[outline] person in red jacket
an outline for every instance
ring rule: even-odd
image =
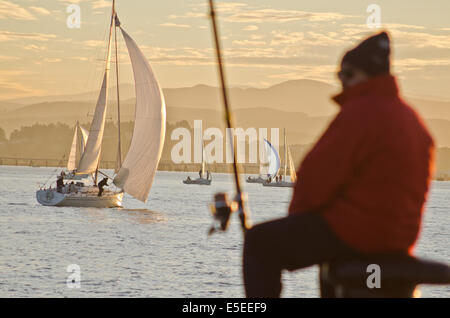
[[[305,157],[297,173],[297,179],[287,217],[257,225],[246,233],[244,248],[244,276],[246,295],[250,297],[279,297],[281,292],[281,270],[293,270],[341,258],[360,255],[389,254],[411,254],[420,230],[423,210],[431,179],[434,154],[434,142],[421,119],[411,107],[400,97],[396,79],[390,72],[390,39],[385,31],[367,39],[344,55],[338,76],[343,88],[343,92],[333,98],[340,107],[340,111],[312,149]]]

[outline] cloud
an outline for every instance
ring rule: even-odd
[[[27,75],[29,72],[19,71],[9,71],[3,70],[0,75],[0,94],[2,97],[2,99],[8,99],[26,95],[36,95],[42,93],[40,90],[33,89],[26,86],[21,83],[16,81],[15,77],[20,76]]]
[[[412,71],[420,70],[426,67],[432,66],[436,66],[440,67],[445,66],[450,66],[450,57],[446,59],[424,59],[410,58],[398,59],[394,61],[394,66],[399,72]]]
[[[241,29],[244,31],[255,31],[259,29],[258,26],[254,25],[248,25],[243,28]]]
[[[191,26],[186,24],[182,24],[170,23],[163,23],[158,25],[166,27],[186,28],[190,28]]]
[[[45,45],[41,45],[29,44],[30,45],[25,45],[24,48],[25,50],[32,51],[42,51],[46,50],[47,47]]]
[[[26,20],[34,20],[36,19],[33,14],[32,14],[26,9],[20,6],[9,1],[0,0],[0,19],[5,19]]]
[[[93,9],[110,8],[112,5],[111,1],[99,0],[92,2],[92,7]]]
[[[340,20],[350,17],[350,16],[338,13],[326,12],[311,12],[292,10],[263,9],[257,9],[255,10],[249,10],[241,12],[237,12],[225,17],[224,20],[229,22],[248,23],[265,23],[269,22],[282,23],[297,21],[320,22]]]
[[[10,56],[0,55],[0,61],[7,61],[16,60],[19,58],[16,56]]]
[[[93,48],[102,47],[106,45],[107,44],[103,41],[97,40],[85,40],[87,41],[82,41],[81,44],[85,47],[89,48]]]
[[[42,15],[49,15],[50,13],[51,12],[46,9],[42,7],[38,7],[32,6],[28,8],[33,11],[37,14]]]
[[[57,36],[53,34],[35,33],[24,33],[8,31],[0,31],[0,42],[2,42],[20,40],[26,39],[27,40],[44,41],[48,41],[51,39],[55,39]]]

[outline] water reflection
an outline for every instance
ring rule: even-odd
[[[125,213],[130,217],[129,220],[134,223],[143,224],[149,224],[156,223],[165,222],[167,221],[167,217],[162,213],[153,210],[145,209],[132,209],[122,208],[118,208],[114,210],[116,210],[122,213]]]

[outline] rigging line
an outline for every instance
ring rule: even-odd
[[[115,36],[115,56],[116,64],[115,62],[116,76],[116,80],[117,100],[118,122],[117,121],[118,129],[118,154],[116,160],[118,159],[118,167],[120,168],[122,164],[121,138],[121,130],[120,123],[121,125],[120,114],[120,104],[119,83],[119,61],[118,50],[117,31],[117,27],[120,27],[120,23],[116,12],[114,8],[114,13],[115,24],[114,28]]]
[[[228,97],[222,59],[221,48],[219,38],[218,29],[217,25],[213,0],[209,0],[210,12],[211,19],[213,31],[219,75],[222,88],[222,100],[225,112],[225,117],[228,129],[229,128],[233,127],[232,123],[231,112],[228,101]],[[230,137],[233,137],[231,140],[230,146],[233,156],[233,168],[235,184],[237,195],[238,210],[242,229],[245,233],[248,228],[245,211],[244,208],[243,195],[239,177],[239,169],[237,164],[237,160],[236,153],[234,150],[234,137],[230,129],[229,130]]]

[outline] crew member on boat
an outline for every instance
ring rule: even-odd
[[[297,180],[287,217],[255,226],[247,232],[244,247],[244,277],[247,297],[279,297],[281,290],[281,273],[283,269],[293,270],[341,258],[375,254],[411,254],[420,230],[424,205],[430,184],[435,150],[433,140],[419,115],[400,97],[396,78],[390,74],[390,41],[387,33],[383,32],[363,41],[360,45],[346,53],[343,58],[338,76],[344,91],[333,99],[342,108],[328,128],[303,161],[297,173]]]
[[[104,186],[108,186],[107,182],[108,180],[108,178],[106,177],[102,179],[98,184],[99,191],[98,193],[98,197],[101,197],[104,190],[103,188]]]
[[[63,176],[62,174],[58,176],[57,179],[56,186],[57,184],[57,192],[62,193],[62,192],[64,185],[64,181]]]

